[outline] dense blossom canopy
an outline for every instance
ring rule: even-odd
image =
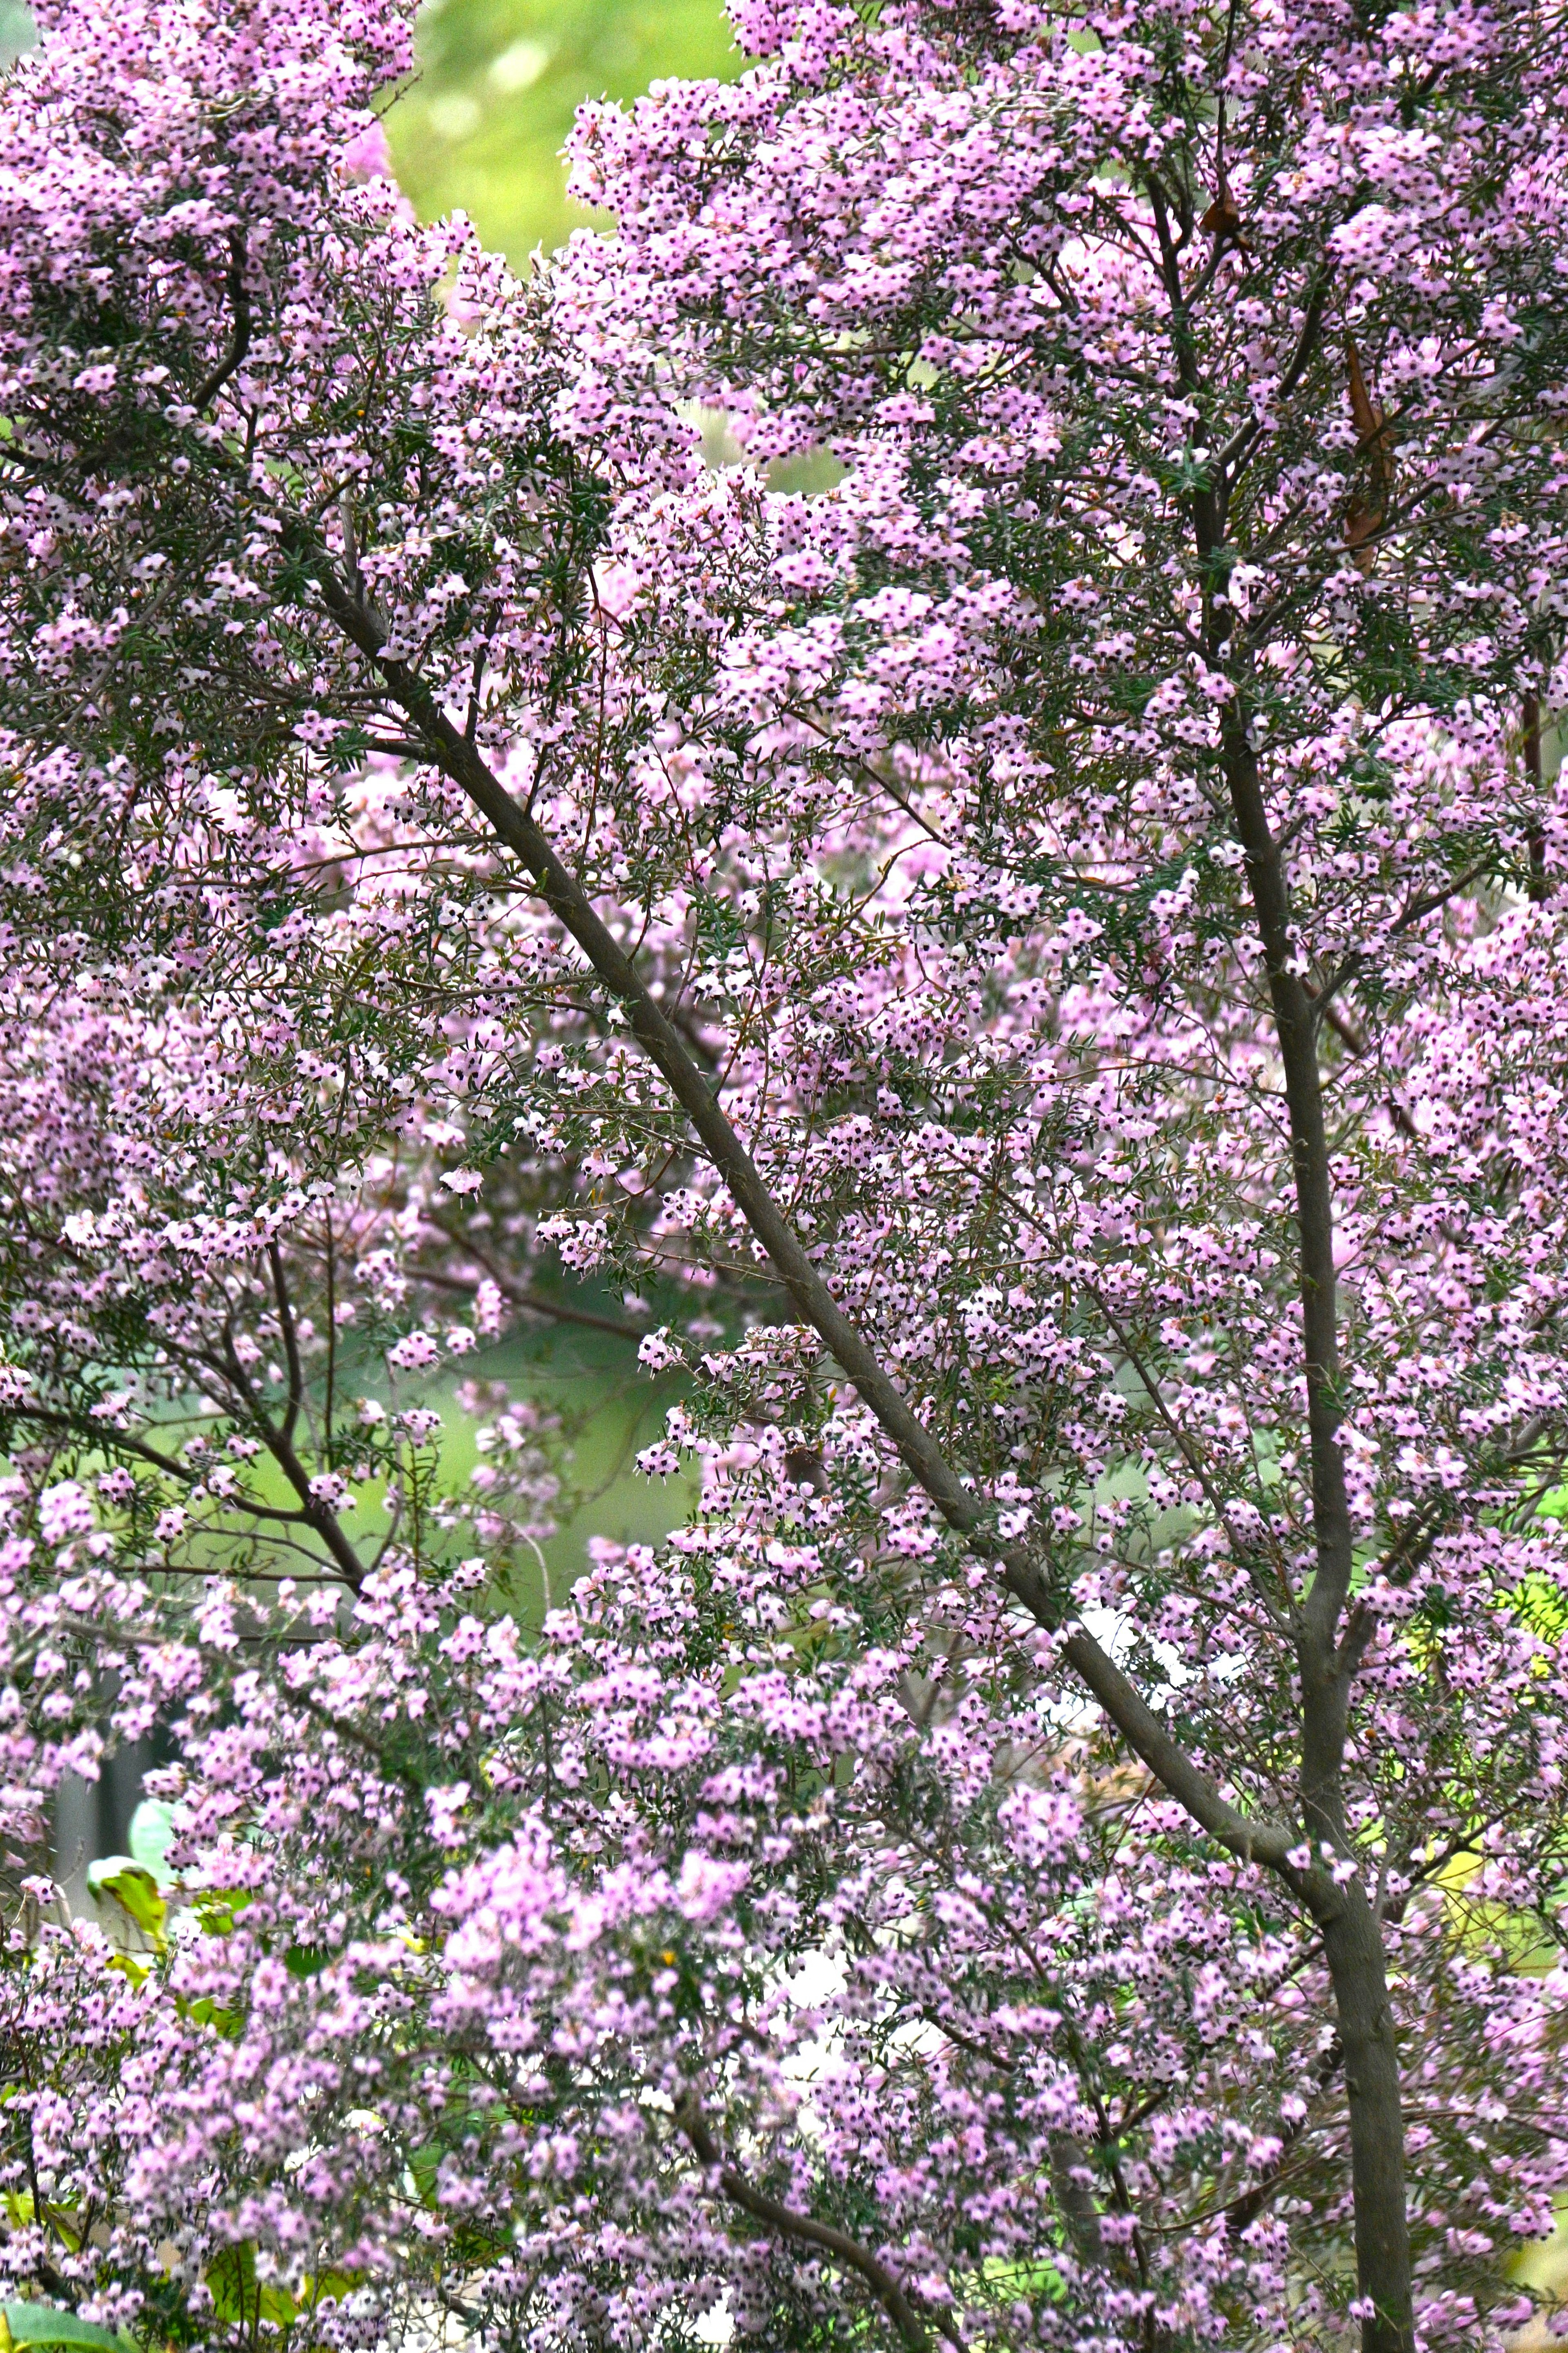
[[[1552,6],[1359,0],[733,0],[750,72],[580,117],[574,187],[617,220],[516,280],[457,222],[422,228],[388,179],[375,112],[409,63],[405,16],[386,0],[47,0],[38,47],[0,80],[0,1830],[15,1894],[3,1952],[5,2276],[142,2344],[336,2347],[438,2331],[506,2348],[1500,2348],[1537,2306],[1528,2255],[1567,2192],[1568,1552],[1557,1511],[1568,1404],[1568,804],[1553,765],[1568,550],[1568,52]],[[700,1480],[687,1520],[657,1549],[601,1545],[569,1601],[538,1574],[571,1475],[563,1430],[485,1375],[482,1350],[521,1314],[596,1318],[681,1388],[645,1474]],[[119,1870],[99,1923],[67,1914],[51,1876],[49,1814],[63,1778],[155,1736],[167,1864]],[[473,1476],[453,1461],[457,1397],[484,1422]]]

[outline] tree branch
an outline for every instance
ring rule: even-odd
[[[1092,1635],[1079,1626],[1067,1630],[1069,1613],[1030,1553],[999,1541],[990,1508],[957,1471],[910,1406],[864,1335],[846,1318],[720,1105],[712,1086],[535,820],[507,791],[479,752],[446,716],[422,679],[403,660],[383,655],[386,634],[377,616],[346,590],[325,551],[313,539],[298,547],[312,563],[326,608],[345,636],[377,665],[388,691],[427,746],[429,759],[463,789],[500,839],[534,877],[544,902],[580,946],[597,976],[625,1008],[630,1029],[668,1083],[805,1321],[816,1330],[911,1473],[949,1525],[984,1559],[1000,1564],[1006,1588],[1044,1630],[1064,1636],[1062,1652],[1131,1747],[1194,1820],[1233,1855],[1275,1868],[1299,1894],[1304,1879],[1286,1860],[1297,1835],[1284,1824],[1251,1820],[1226,1800]]]
[[[912,2353],[927,2353],[930,2334],[894,2276],[877,2257],[847,2234],[784,2205],[755,2189],[737,2168],[726,2163],[694,2099],[687,2098],[677,2110],[677,2121],[700,2163],[715,2175],[725,2194],[756,2221],[834,2256],[853,2270],[869,2285]],[[950,2321],[939,2315],[935,2324],[954,2344],[959,2341]]]
[[[290,1446],[303,1400],[304,1380],[297,1333],[280,1252],[276,1242],[268,1242],[267,1253],[274,1286],[289,1376],[289,1395],[282,1428],[283,1440]]]
[[[5,1408],[5,1418],[14,1421],[37,1424],[77,1437],[106,1451],[128,1452],[155,1466],[165,1474],[187,1485],[195,1483],[196,1473],[188,1466],[178,1462],[132,1434],[114,1428],[111,1424],[91,1424],[72,1414],[23,1402]]]
[[[626,1322],[559,1301],[525,1283],[519,1283],[498,1262],[493,1255],[476,1244],[470,1237],[455,1230],[432,1211],[426,1211],[428,1220],[454,1247],[482,1267],[506,1299],[514,1304],[553,1320],[599,1331],[639,1344],[644,1333]],[[410,1268],[411,1277],[435,1288],[473,1293],[478,1283],[432,1271]]]
[[[1343,2046],[1336,2034],[1320,2059],[1315,2086],[1301,2116],[1286,2125],[1281,2132],[1279,2152],[1251,2189],[1220,2210],[1225,2215],[1227,2236],[1237,2240],[1279,2192],[1290,2153],[1309,2124],[1311,2106],[1323,2096],[1343,2063]]]
[[[1336,1636],[1352,1576],[1354,1543],[1339,1428],[1340,1356],[1331,1166],[1316,1043],[1318,1012],[1298,970],[1292,914],[1281,845],[1269,826],[1256,754],[1247,742],[1244,715],[1234,705],[1225,739],[1225,770],[1265,963],[1284,1077],[1299,1237],[1299,1269],[1316,1567],[1299,1614],[1298,1652],[1303,1683],[1302,1800],[1312,1830],[1343,1846],[1343,1822],[1339,1784],[1350,1685],[1335,1656]]]
[[[225,280],[233,315],[233,328],[227,353],[216,370],[203,383],[193,396],[193,406],[198,413],[204,411],[242,364],[248,352],[252,331],[252,311],[245,279],[247,248],[244,232],[237,225],[229,231],[228,245],[230,259]]]
[[[300,1500],[302,1520],[324,1544],[345,1583],[358,1595],[365,1574],[355,1549],[338,1523],[335,1513],[312,1493],[309,1475],[297,1455],[289,1438],[270,1420],[231,1346],[226,1359],[216,1366],[244,1398],[249,1418]]]

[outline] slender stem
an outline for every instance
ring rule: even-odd
[[[115,1429],[112,1424],[93,1425],[79,1415],[46,1408],[24,1400],[7,1410],[16,1421],[71,1434],[99,1451],[131,1454],[152,1464],[165,1474],[187,1485],[195,1484],[196,1475],[190,1467],[172,1459],[133,1434]]]
[[[1319,2060],[1316,2084],[1300,2116],[1284,2124],[1279,2132],[1279,2152],[1251,2188],[1218,2210],[1225,2214],[1226,2233],[1237,2241],[1279,2193],[1294,2146],[1309,2126],[1312,2105],[1324,2095],[1342,2064],[1345,2052],[1337,2033]],[[1205,2214],[1194,2220],[1206,2221],[1211,2218]]]
[[[1303,1634],[1314,1659],[1330,1659],[1353,1567],[1353,1536],[1339,1432],[1339,1347],[1331,1165],[1316,1047],[1317,1018],[1311,998],[1298,972],[1290,903],[1281,852],[1268,824],[1256,755],[1247,742],[1244,721],[1239,713],[1226,740],[1226,779],[1264,955],[1285,1082],[1299,1234],[1299,1286],[1301,1304],[1317,1570],[1301,1609]]]
[[[322,1425],[323,1437],[327,1446],[331,1447],[335,1422],[335,1396],[337,1356],[336,1275],[336,1241],[330,1203],[324,1212],[325,1260],[326,1349],[325,1392]]]
[[[603,1332],[626,1341],[639,1342],[644,1335],[640,1329],[624,1322],[561,1303],[528,1286],[512,1283],[492,1273],[496,1285],[509,1303],[532,1314],[577,1327]],[[479,1280],[447,1274],[415,1265],[408,1270],[411,1279],[429,1288],[471,1297],[479,1288]]]
[[[639,1343],[643,1332],[628,1323],[551,1297],[532,1285],[517,1282],[494,1258],[468,1236],[454,1229],[438,1217],[427,1212],[429,1221],[449,1242],[482,1267],[510,1303],[554,1320],[602,1332]],[[410,1270],[415,1279],[432,1286],[472,1293],[478,1283],[434,1271],[414,1268]]]

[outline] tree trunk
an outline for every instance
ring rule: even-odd
[[[1388,2000],[1381,1926],[1363,1891],[1352,1883],[1335,1918],[1322,1922],[1324,1947],[1337,2007],[1349,2105],[1356,2262],[1360,2295],[1373,2307],[1362,2321],[1362,2353],[1415,2353],[1410,2251],[1405,2202],[1402,2101],[1398,2058]]]

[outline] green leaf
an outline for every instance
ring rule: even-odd
[[[116,2333],[101,2326],[81,2319],[69,2311],[16,2300],[0,2306],[5,2326],[5,2348],[26,2345],[76,2345],[115,2348],[115,2353],[122,2353],[121,2341]]]
[[[254,1891],[243,1889],[216,1889],[204,1892],[195,1901],[193,1906],[197,1921],[205,1934],[217,1936],[232,1935],[237,1915],[254,1901]]]
[[[112,1896],[139,1929],[161,1950],[165,1939],[168,1907],[152,1873],[129,1857],[114,1856],[89,1866],[88,1880],[90,1892],[100,1900],[105,1893]]]

